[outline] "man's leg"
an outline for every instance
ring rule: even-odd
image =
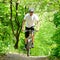
[[[32,48],[34,48],[34,34],[32,34]]]
[[[27,38],[25,38],[25,49],[27,46]]]
[[[27,46],[27,41],[29,34],[28,30],[26,33],[25,31],[25,49]]]
[[[32,35],[32,43],[34,43],[34,35]]]

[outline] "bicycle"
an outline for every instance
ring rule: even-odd
[[[32,34],[34,34],[35,30],[34,31],[30,30],[26,30],[29,31],[29,35],[27,39],[27,47],[26,48],[27,52],[27,56],[30,56],[30,50],[32,47]]]

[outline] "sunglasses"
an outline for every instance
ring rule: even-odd
[[[34,12],[29,12],[32,13]]]

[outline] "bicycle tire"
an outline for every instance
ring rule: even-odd
[[[27,49],[27,56],[30,56],[30,49]]]
[[[30,56],[30,45],[28,41],[27,42],[27,49],[26,47],[27,52],[27,56]]]

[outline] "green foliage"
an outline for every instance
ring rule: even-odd
[[[59,58],[60,58],[60,46],[57,46],[59,47],[55,47],[52,51],[52,54],[51,55],[56,57]]]
[[[54,42],[57,42],[55,43],[60,44],[60,28],[59,26],[56,30],[56,31],[52,38]]]
[[[8,51],[12,50],[9,48],[13,46],[13,37],[12,39],[13,36],[11,32],[10,24],[9,17],[10,12],[9,7],[9,3],[5,4],[4,3],[0,3],[0,7],[1,5],[0,10],[0,54],[4,53],[8,53]]]
[[[60,28],[59,26],[56,30],[55,34],[53,35],[52,39],[54,42],[54,43],[56,46],[52,48],[51,55],[55,57],[60,58]]]
[[[31,55],[36,56],[47,55],[51,54],[52,59],[55,59],[53,58],[58,57],[59,59],[60,55],[60,12],[58,12],[56,11],[60,11],[59,10],[59,4],[60,0],[56,1],[58,0],[21,0],[18,7],[18,15],[17,19],[18,17],[17,21],[19,21],[21,27],[23,19],[25,14],[28,12],[28,8],[30,7],[34,7],[35,9],[35,14],[36,12],[39,16],[39,19],[41,24],[39,32],[38,31],[35,35],[35,39],[34,44],[35,48],[31,49]],[[1,3],[4,1],[2,0],[0,0],[0,54],[2,53],[15,52],[16,52],[16,51],[13,46],[14,46],[15,40],[16,40],[13,35],[11,30],[11,26],[10,23],[11,25],[9,18],[10,20],[10,5],[9,0],[3,0],[6,1],[5,3]],[[20,36],[19,47],[17,51],[17,52],[21,53],[25,53],[26,55],[26,51],[23,50],[24,44],[24,33],[21,33]],[[12,8],[13,20],[12,18],[14,28],[14,32],[16,31],[17,27],[15,19],[16,15],[16,3],[15,5],[16,0],[13,0],[13,4]],[[55,24],[57,27],[58,28],[55,28]],[[58,13],[54,13],[56,12],[57,12]]]
[[[56,24],[56,27],[60,25],[60,12],[58,12],[54,14],[54,21],[53,19],[55,26]]]
[[[52,39],[54,42],[55,46],[52,48],[51,55],[54,57],[60,58],[60,12],[58,12],[54,14],[54,21],[53,19],[55,26],[56,24],[56,31],[53,36]]]

